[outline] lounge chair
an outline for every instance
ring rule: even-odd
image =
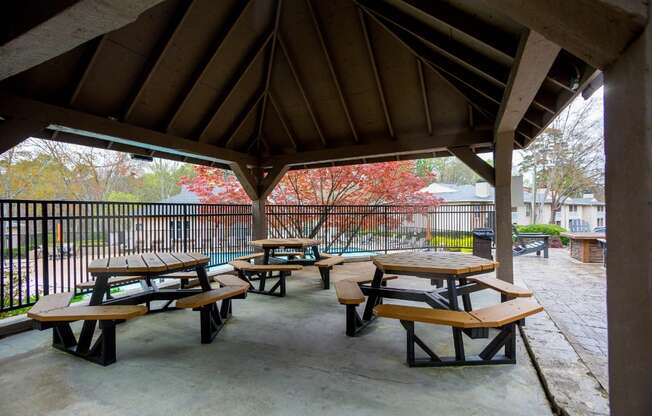
[[[513,236],[515,243],[513,247],[513,256],[519,256],[531,253],[536,253],[538,257],[543,250],[544,258],[548,258],[549,238],[550,236],[546,234],[534,233],[519,233],[515,226],[513,226]]]

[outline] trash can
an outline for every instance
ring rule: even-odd
[[[494,237],[494,231],[489,228],[478,228],[473,230],[473,255],[484,258],[488,259],[493,260],[492,253],[492,244]]]

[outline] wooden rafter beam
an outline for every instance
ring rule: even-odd
[[[270,91],[269,97],[268,96],[269,101],[273,108],[284,130],[294,149],[298,150],[297,142],[295,136],[292,131],[283,114],[281,109],[278,105]]]
[[[599,0],[549,1],[492,0],[486,2],[488,7],[539,33],[597,68],[603,69],[617,58],[645,27],[648,19],[648,7],[645,1]]]
[[[263,41],[257,48],[254,54],[250,54],[245,58],[244,63],[239,66],[239,70],[236,71],[234,79],[229,84],[224,95],[218,99],[213,111],[210,112],[210,117],[204,124],[204,126],[198,136],[199,141],[205,141],[207,138],[206,134],[207,132],[215,121],[220,111],[224,105],[238,88],[240,84],[271,41],[273,37],[273,32],[270,32]]]
[[[130,120],[134,110],[142,97],[143,94],[167,53],[169,49],[174,43],[192,10],[198,0],[192,0],[191,2],[182,4],[181,9],[177,14],[177,17],[163,38],[164,39],[158,47],[158,50],[153,58],[148,60],[134,91],[132,92],[131,97],[124,114],[123,120],[127,122]]]
[[[29,29],[0,46],[0,80],[4,79],[54,58],[94,38],[122,27],[136,20],[144,12],[163,0],[125,1],[110,1],[80,0],[75,2],[43,2],[39,8],[52,7],[50,17],[43,21],[37,19],[30,23]],[[20,16],[11,16],[12,19],[27,19],[38,13],[31,13],[27,10]]]
[[[495,186],[495,173],[494,168],[476,154],[471,147],[467,146],[461,147],[449,147],[448,150],[455,156],[482,178],[493,186]]]
[[[495,128],[497,132],[514,131],[525,116],[560,51],[560,46],[548,40],[538,33],[533,31],[527,31],[522,36],[506,90],[496,119]]]
[[[415,42],[398,28],[390,21],[384,19],[359,3],[363,11],[387,33],[406,48],[410,53],[425,64],[446,83],[461,95],[466,101],[470,103],[479,111],[483,114],[495,114],[495,110],[491,110],[489,106],[497,108],[502,91],[499,89],[493,92],[491,96],[484,92],[478,92],[477,88],[471,85],[463,79],[445,70],[440,64],[441,62],[435,52],[420,44]],[[482,104],[479,103],[478,96],[482,102]],[[499,97],[492,97],[496,95]]]
[[[245,109],[236,122],[234,127],[227,137],[228,137],[224,143],[224,147],[230,148],[234,140],[239,132],[251,115],[261,102],[266,94],[262,91],[260,91],[245,105]]]
[[[268,64],[266,70],[265,87],[264,85],[263,101],[259,117],[259,120],[257,128],[258,134],[258,138],[262,136],[263,127],[270,87],[277,43],[282,6],[282,0],[277,0],[277,5],[275,14],[272,43]]]
[[[278,37],[278,41],[291,73],[294,81],[301,95],[306,106],[306,108],[313,122],[314,126],[323,145],[328,144],[318,121],[312,105],[294,65],[290,54],[282,38],[279,33]]]
[[[109,35],[105,34],[98,40],[97,45],[89,62],[86,66],[83,73],[78,82],[69,100],[69,104],[71,107],[75,107],[76,102],[85,84],[88,77],[93,70],[96,64],[97,60],[108,40],[108,36]]]
[[[213,42],[213,46],[211,51],[200,65],[198,70],[181,95],[170,118],[166,125],[165,131],[169,131],[173,128],[174,124],[192,96],[196,92],[201,80],[205,77],[208,71],[215,63],[220,51],[225,44],[227,40],[244,16],[254,0],[236,1],[236,9],[225,24],[223,30],[218,34]]]
[[[256,158],[250,155],[194,141],[98,116],[67,108],[61,107],[11,95],[0,93],[0,115],[8,119],[24,119],[47,125],[50,129],[73,133],[98,139],[139,146],[145,149],[159,150],[180,155],[184,155],[222,163],[237,162],[254,165],[258,162]]]
[[[424,109],[424,115],[426,120],[428,133],[431,135],[433,134],[433,129],[431,113],[428,92],[426,81],[423,70],[423,65],[420,59],[415,58],[417,65],[419,80],[420,92],[421,90]]]
[[[291,166],[312,164],[346,160],[419,153],[430,153],[443,150],[455,146],[469,146],[484,143],[490,145],[493,139],[491,128],[482,127],[472,131],[462,131],[456,133],[433,135],[415,135],[402,137],[395,139],[387,136],[370,141],[369,144],[361,144],[311,151],[305,151],[294,154],[284,155],[272,155],[261,161],[261,166],[274,166],[278,164],[287,164]]]
[[[496,85],[504,87],[507,81],[509,73],[509,66],[496,62],[482,54],[477,52],[451,37],[438,32],[419,20],[407,15],[383,2],[359,0],[368,8],[411,35],[446,59],[484,79]]]
[[[376,84],[377,90],[386,121],[388,130],[390,137],[395,137],[395,134],[384,91],[382,84],[382,80],[379,73],[373,46],[371,38],[368,30],[365,16],[362,10],[358,7],[358,13],[361,24],[361,27],[365,41],[370,61],[374,75],[374,79]]]
[[[326,59],[330,74],[336,88],[341,105],[346,117],[355,142],[359,141],[358,135],[345,98],[339,81],[338,76],[333,64],[323,32],[321,28],[321,24],[317,15],[312,5],[311,0],[305,0],[310,14],[312,23],[319,40],[321,48]]]
[[[19,118],[17,119],[7,119],[0,121],[0,155],[30,137],[35,136],[45,128],[48,124],[40,121]],[[4,113],[0,113],[1,116]]]
[[[451,36],[455,38],[462,37],[470,37],[493,53],[503,55],[505,60],[510,61],[516,54],[518,39],[500,29],[500,28],[489,24],[474,16],[443,2],[435,2],[416,0],[401,0],[408,5],[420,13],[427,18],[436,20],[450,30]]]

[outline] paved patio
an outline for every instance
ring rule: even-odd
[[[424,415],[440,414],[495,415],[551,414],[550,406],[519,336],[517,341],[518,365],[453,368],[410,369],[405,364],[405,334],[398,321],[380,320],[362,336],[350,339],[344,335],[344,307],[338,304],[333,290],[323,291],[315,268],[308,268],[289,279],[287,297],[283,299],[252,295],[234,304],[234,317],[210,345],[200,345],[198,313],[186,310],[142,317],[118,326],[118,363],[105,368],[75,358],[49,347],[51,333],[32,331],[0,340],[0,414],[105,414],[109,415],[206,414],[248,415],[257,413],[287,415],[399,414]],[[416,330],[440,351],[452,352],[450,328],[418,325]],[[334,271],[335,280],[351,274],[372,274],[373,266],[369,262],[345,264]],[[473,294],[475,307],[498,302],[498,294],[485,291]],[[422,287],[428,284],[427,280],[407,277],[389,284]],[[468,352],[478,351],[483,343],[465,339]]]
[[[571,258],[567,249],[550,249],[550,259],[537,258],[534,254],[515,258],[515,275],[524,281],[527,286],[534,291],[536,299],[545,307],[548,314],[563,333],[604,389],[608,389],[608,357],[607,334],[606,285],[606,269],[600,264],[589,264],[580,262]]]

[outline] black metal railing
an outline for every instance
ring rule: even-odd
[[[88,280],[87,266],[92,259],[153,251],[196,251],[211,255],[210,267],[223,264],[235,257],[252,252],[252,209],[248,205],[185,204],[54,201],[0,200],[0,313],[33,304],[40,295],[74,290],[77,283]],[[494,207],[488,204],[473,205],[446,205],[434,207],[398,206],[304,206],[270,205],[267,209],[270,237],[312,237],[321,240],[323,250],[333,253],[358,253],[431,248],[472,249],[471,230],[480,227],[493,227]]]

